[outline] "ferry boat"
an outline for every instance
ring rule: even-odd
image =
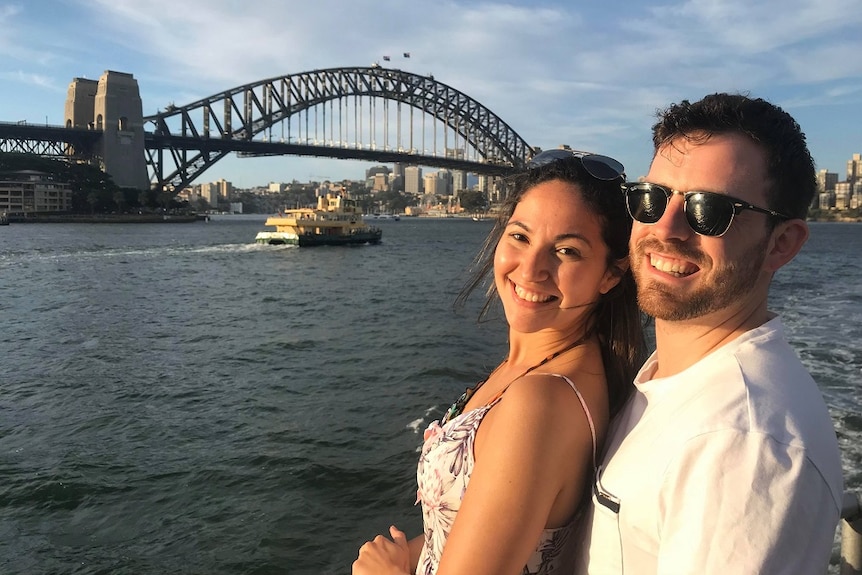
[[[363,221],[361,211],[354,200],[338,195],[327,194],[318,198],[317,208],[288,209],[266,220],[265,225],[269,227],[275,227],[275,231],[268,230],[259,232],[255,239],[256,243],[267,244],[285,244],[303,246],[364,244],[375,244],[381,242],[382,232],[380,228],[370,226]]]

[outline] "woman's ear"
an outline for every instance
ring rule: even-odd
[[[791,219],[777,224],[772,233],[766,259],[763,264],[767,270],[773,273],[789,262],[799,253],[809,236],[809,227],[803,219]]]
[[[601,283],[599,290],[602,295],[606,295],[610,291],[618,284],[629,268],[629,258],[625,257],[617,260],[608,266]]]

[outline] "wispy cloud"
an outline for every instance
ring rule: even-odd
[[[12,82],[20,84],[45,88],[49,89],[56,92],[65,92],[66,86],[58,86],[52,77],[40,74],[20,70],[13,73],[5,72],[0,75],[0,79],[5,82]]]

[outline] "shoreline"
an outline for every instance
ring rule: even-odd
[[[835,218],[822,218],[806,219],[807,222],[834,223],[862,223],[862,217],[837,217]]]
[[[208,221],[210,217],[204,214],[189,214],[185,215],[167,214],[96,214],[92,215],[76,214],[40,214],[23,216],[17,215],[8,215],[7,220],[9,224],[48,223],[189,223],[199,221]]]

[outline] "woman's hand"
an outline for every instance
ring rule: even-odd
[[[361,546],[357,560],[352,565],[352,575],[410,575],[410,554],[405,534],[392,525],[390,529],[391,541],[382,535],[376,536],[373,541],[367,542]]]

